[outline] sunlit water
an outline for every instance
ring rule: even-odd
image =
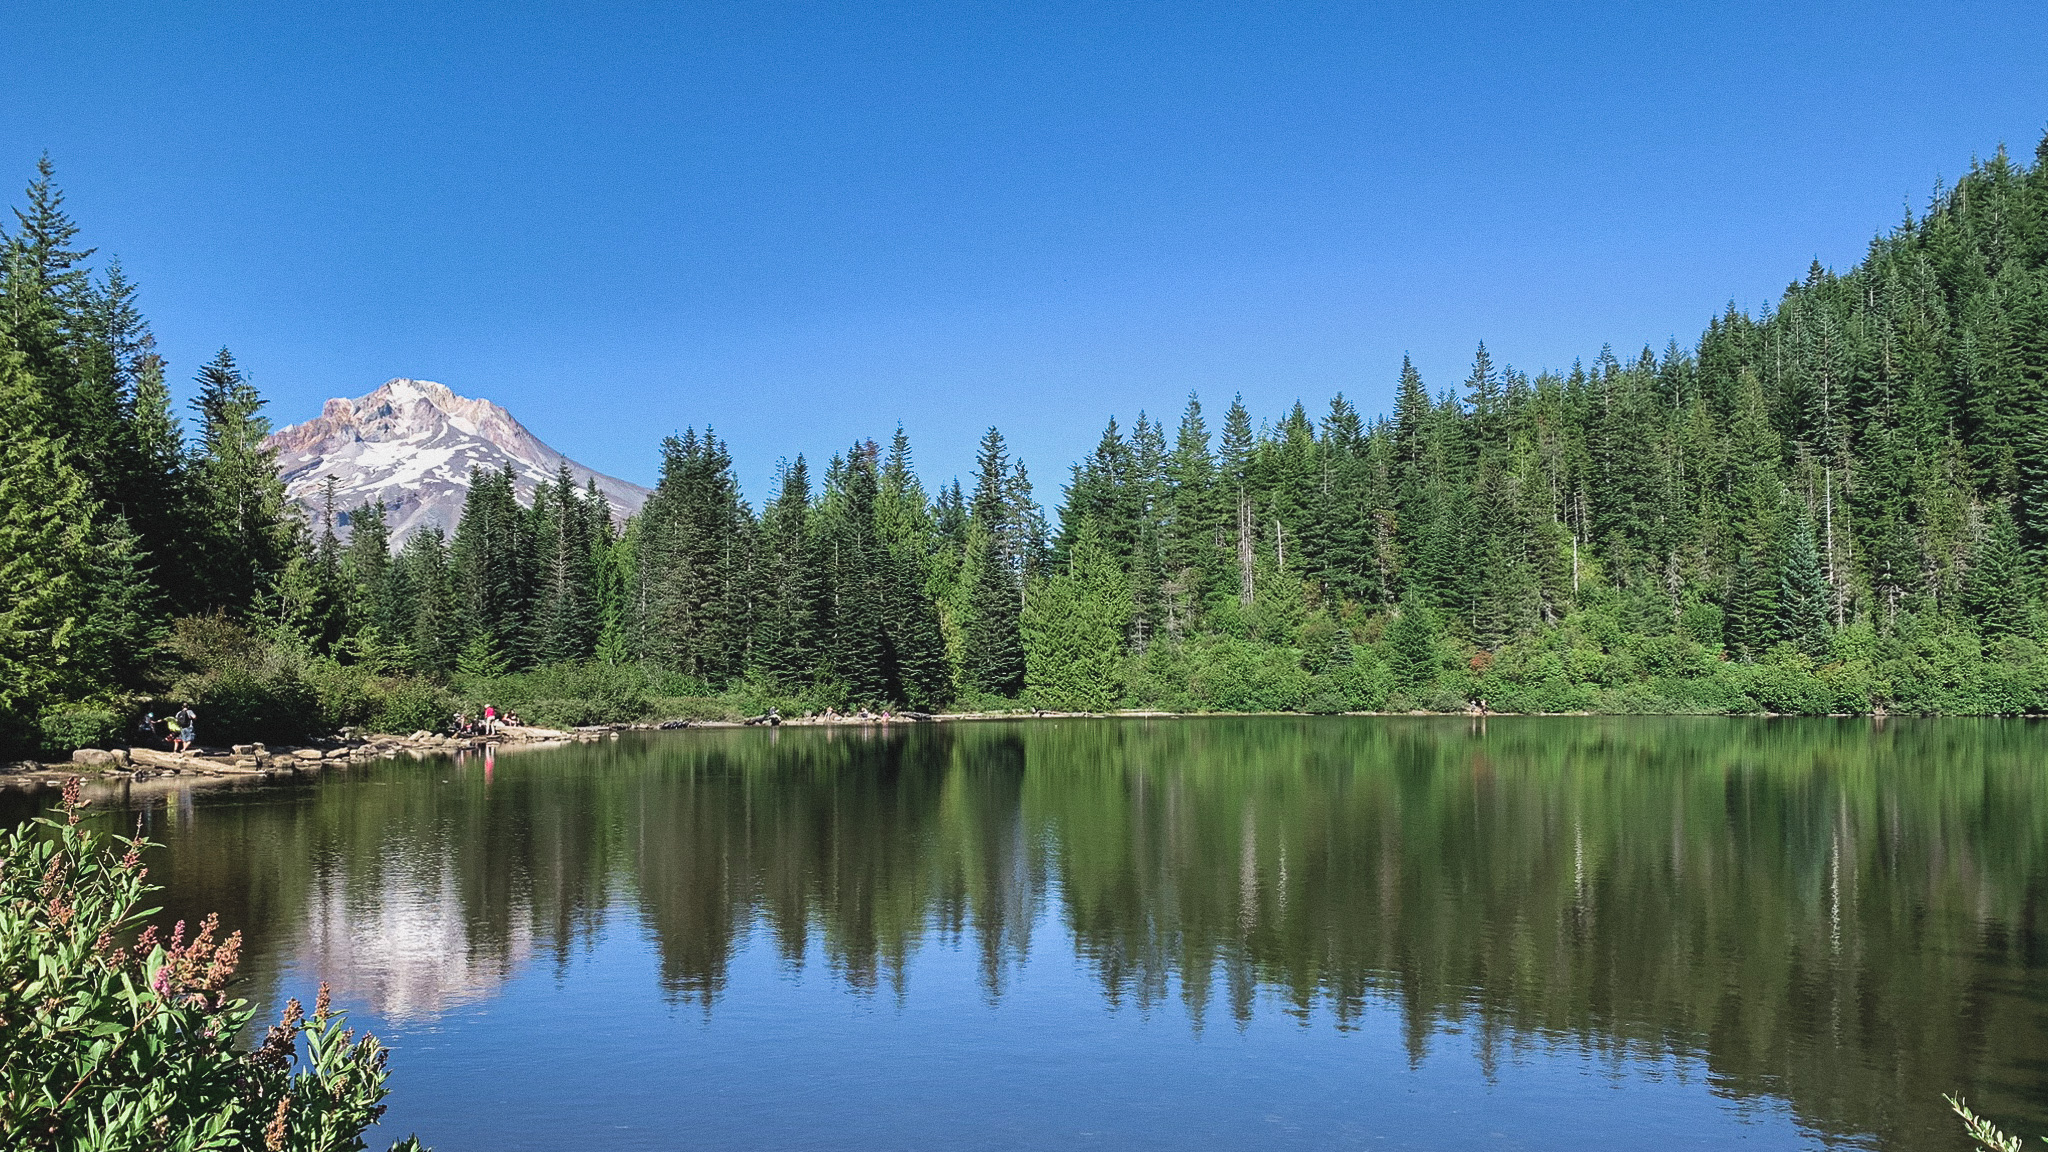
[[[1961,1147],[1939,1093],[1954,1089],[2022,1133],[2048,1132],[2048,784],[2042,726],[2020,722],[1511,719],[1215,718],[684,732],[485,759],[403,761],[346,769],[300,784],[140,800],[169,916],[216,910],[248,935],[245,993],[271,1006],[331,982],[342,1005],[396,1049],[387,1136],[415,1130],[440,1149],[1415,1148]]]

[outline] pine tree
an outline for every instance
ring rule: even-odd
[[[1221,489],[1234,503],[1235,527],[1233,537],[1236,562],[1238,603],[1242,609],[1251,607],[1255,597],[1255,561],[1258,527],[1254,513],[1251,469],[1255,444],[1250,417],[1238,396],[1227,411],[1219,447],[1219,480]]]
[[[1131,611],[1128,583],[1111,545],[1091,520],[1083,520],[1074,533],[1065,566],[1033,585],[1023,609],[1022,626],[1027,663],[1026,692],[1036,705],[1059,710],[1104,711],[1117,707],[1123,694],[1124,630]]]
[[[1025,664],[1021,633],[1020,527],[1016,522],[1009,483],[1012,475],[1003,438],[993,426],[982,437],[978,458],[975,490],[971,508],[970,546],[979,545],[970,593],[962,680],[971,690],[999,696],[1015,696],[1024,686]]]
[[[2028,627],[2028,616],[2036,585],[2016,520],[2008,508],[2001,505],[1990,515],[1984,537],[1964,588],[1963,607],[1986,637],[2024,634]]]
[[[1190,617],[1206,597],[1222,545],[1223,516],[1216,485],[1215,464],[1199,399],[1191,393],[1178,427],[1173,448],[1165,463],[1166,485],[1162,548],[1171,586],[1168,597],[1186,607],[1180,615]],[[1180,620],[1181,627],[1193,627],[1192,618]]]
[[[509,668],[524,667],[529,661],[533,578],[529,520],[515,498],[513,468],[509,465],[500,473],[473,469],[463,509],[448,552],[456,635],[460,637],[465,660],[473,650]]]
[[[0,743],[19,742],[41,706],[87,687],[93,670],[83,666],[87,622],[95,596],[91,583],[95,508],[85,478],[71,465],[48,398],[9,339],[0,334]]]
[[[293,554],[293,530],[284,487],[276,468],[276,452],[263,444],[272,427],[260,413],[265,403],[225,347],[198,373],[199,394],[192,405],[199,416],[200,454],[194,465],[194,531],[183,546],[201,550],[205,561],[195,566],[203,585],[196,592],[199,603],[177,606],[194,612],[213,609],[241,610],[253,604],[258,594]]]
[[[1434,612],[1419,595],[1411,593],[1402,600],[1399,612],[1389,624],[1384,637],[1387,662],[1396,688],[1411,694],[1420,694],[1434,686],[1437,676],[1437,647],[1439,631]]]
[[[833,676],[853,703],[877,705],[900,699],[901,691],[888,631],[892,586],[890,560],[876,533],[877,446],[872,441],[855,444],[835,468],[837,487],[830,524],[832,565],[830,575],[832,597],[829,663]]]
[[[800,456],[780,470],[778,496],[764,509],[761,528],[762,608],[752,649],[755,668],[768,682],[790,690],[807,686],[819,678],[827,608],[806,461]]]
[[[410,534],[393,565],[394,637],[402,639],[411,670],[427,674],[445,673],[455,667],[458,650],[462,648],[461,619],[452,578],[446,539],[440,527],[429,525]]]
[[[708,428],[700,438],[692,429],[664,441],[662,474],[654,494],[642,511],[635,544],[636,589],[631,612],[638,652],[657,663],[716,683],[745,669],[747,642],[752,632],[751,570],[753,518],[741,497],[728,450]]]
[[[138,357],[133,371],[134,383],[128,401],[126,448],[120,473],[120,489],[113,504],[127,516],[144,553],[155,566],[154,579],[168,605],[197,605],[205,601],[203,568],[208,562],[202,549],[193,548],[196,503],[182,425],[174,412],[161,358],[147,349]]]
[[[1822,567],[1810,518],[1801,511],[1793,515],[1783,551],[1780,572],[1776,638],[1792,644],[1807,655],[1818,656],[1825,651],[1829,634],[1831,596]]]
[[[90,597],[80,639],[81,662],[91,678],[104,685],[132,689],[145,686],[155,661],[156,649],[167,633],[160,596],[143,544],[120,513],[103,513],[95,520],[85,581]]]
[[[1766,413],[1761,381],[1753,371],[1744,370],[1738,381],[1737,409],[1731,430],[1730,473],[1731,578],[1725,609],[1728,633],[1738,653],[1751,660],[1761,654],[1779,635],[1780,562],[1778,554],[1780,491],[1778,472],[1779,442]]]
[[[591,524],[566,463],[562,463],[553,484],[543,484],[536,493],[534,509],[535,539],[538,548],[534,616],[534,656],[541,665],[586,660],[595,652],[600,622],[593,598],[596,580]]]

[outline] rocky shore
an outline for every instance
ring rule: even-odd
[[[84,778],[89,795],[108,796],[138,787],[153,791],[197,786],[260,782],[316,773],[327,768],[407,756],[417,759],[491,749],[500,752],[551,747],[616,738],[618,732],[737,728],[763,726],[877,728],[941,722],[1102,717],[1164,717],[1179,715],[1160,712],[1061,713],[1035,709],[1003,712],[848,714],[748,718],[743,720],[685,720],[585,726],[567,730],[524,726],[500,726],[493,735],[464,737],[418,731],[406,736],[343,733],[301,745],[237,744],[226,748],[206,747],[184,754],[143,747],[80,748],[65,762],[20,761],[0,764],[0,790],[29,791],[59,789],[72,777]]]
[[[555,746],[604,739],[625,726],[597,726],[571,730],[502,726],[492,736],[458,737],[419,731],[408,736],[343,734],[302,745],[237,744],[226,748],[203,747],[187,754],[142,747],[76,750],[67,763],[24,761],[0,766],[0,788],[32,791],[60,787],[71,777],[83,777],[89,785],[154,781],[174,782],[179,785],[265,779],[320,771],[325,768],[408,755],[415,757],[471,751]]]

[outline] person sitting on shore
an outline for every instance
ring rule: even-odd
[[[161,737],[158,728],[159,722],[155,717],[153,711],[149,711],[138,721],[137,730],[143,735],[145,743],[153,743]]]

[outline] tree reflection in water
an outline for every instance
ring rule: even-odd
[[[1703,1060],[1723,1093],[1782,1096],[1818,1132],[1948,1143],[1938,1091],[1953,1088],[2023,1132],[2048,1126],[2048,962],[2040,926],[2048,850],[2048,786],[2034,724],[1991,721],[1203,718],[691,732],[505,757],[487,778],[480,762],[382,765],[283,789],[204,795],[190,813],[159,801],[146,811],[170,915],[216,909],[249,934],[247,970],[275,978],[295,965],[398,1020],[483,996],[524,965],[548,959],[562,971],[609,919],[637,915],[654,945],[665,994],[715,1013],[735,951],[759,931],[793,968],[819,955],[848,990],[906,995],[907,962],[929,938],[972,947],[986,998],[997,1003],[1032,948],[1072,948],[1111,1004],[1145,1009],[1177,996],[1198,1029],[1272,1009],[1354,1025],[1373,1005],[1398,1005],[1413,1060],[1448,1021],[1470,1033],[1484,1063],[1541,1046]]]

